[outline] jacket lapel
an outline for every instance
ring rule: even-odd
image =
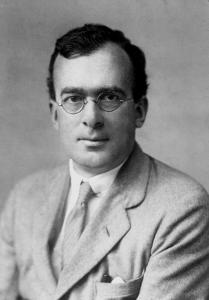
[[[44,283],[44,287],[45,286],[49,293],[53,295],[56,289],[57,284],[51,267],[50,260],[50,243],[55,242],[55,238],[58,236],[58,232],[61,227],[61,222],[63,219],[63,214],[65,206],[67,196],[69,188],[69,173],[67,167],[63,172],[63,170],[57,174],[49,180],[50,184],[45,194],[44,205],[36,213],[34,220],[33,247],[33,254],[34,264],[40,278]]]
[[[110,250],[125,234],[129,230],[130,226],[129,221],[123,207],[118,205],[118,211],[112,212],[111,216],[109,216],[108,220],[104,220],[107,214],[103,212],[103,214],[97,212],[97,216],[89,223],[81,237],[70,260],[61,273],[56,294],[55,299],[58,299],[64,294],[76,283],[92,269],[96,266],[99,262]]]
[[[83,233],[67,266],[65,266],[60,276],[56,293],[55,299],[59,299],[102,260],[107,254],[116,244],[129,230],[131,226],[127,213],[128,208],[139,205],[143,200],[145,196],[150,167],[148,157],[142,153],[137,144],[131,156],[124,165],[120,171],[111,188],[100,206]]]

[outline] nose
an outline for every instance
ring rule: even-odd
[[[102,112],[99,107],[96,101],[97,100],[87,100],[87,103],[86,103],[82,112],[83,114],[82,118],[82,122],[85,126],[93,128],[97,128],[103,126],[104,121],[103,118]]]

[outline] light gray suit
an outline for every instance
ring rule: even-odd
[[[209,300],[209,198],[204,189],[192,179],[185,175],[149,157],[136,145],[132,154],[120,171],[107,195],[86,228],[78,243],[70,261],[64,268],[57,284],[50,265],[50,245],[52,246],[63,218],[64,205],[69,189],[70,180],[67,166],[58,168],[50,172],[44,172],[31,176],[17,185],[13,191],[2,215],[1,221],[0,252],[0,300],[14,300],[19,290],[23,298],[31,300],[46,300],[59,299],[82,300],[104,299],[173,300]],[[120,276],[126,282],[119,284],[101,283],[104,273],[113,277]]]

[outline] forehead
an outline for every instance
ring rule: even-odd
[[[130,86],[132,71],[132,65],[130,59],[124,50],[117,45],[113,43],[109,43],[92,53],[88,55],[71,58],[67,59],[62,56],[58,56],[55,62],[54,69],[54,82],[55,88],[62,88],[65,86],[76,86],[90,88],[96,88],[102,85],[105,86],[117,85],[122,86],[127,88]]]

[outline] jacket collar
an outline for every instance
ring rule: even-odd
[[[70,180],[69,179],[69,172],[67,167],[63,167],[51,173],[49,177],[46,181],[46,191],[44,195],[44,203],[42,207],[36,212],[33,226],[34,230],[33,237],[33,254],[34,264],[39,275],[39,276],[44,283],[44,285],[50,294],[54,295],[57,284],[51,267],[50,260],[50,249],[55,241],[61,228],[63,217],[64,217],[65,205],[68,193]]]

